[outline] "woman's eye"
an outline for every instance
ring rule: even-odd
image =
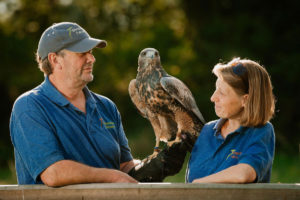
[[[220,89],[217,89],[216,92],[221,95],[225,95],[224,94]]]

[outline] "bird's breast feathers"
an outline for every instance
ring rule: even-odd
[[[176,100],[172,97],[165,91],[161,85],[160,80],[162,77],[166,75],[165,71],[163,69],[159,68],[152,68],[148,67],[150,68],[146,68],[138,73],[136,80],[136,87],[139,94],[140,98],[141,101],[146,103],[147,107],[150,108],[151,111],[155,113],[170,113],[172,112],[171,105],[172,105],[176,104]]]

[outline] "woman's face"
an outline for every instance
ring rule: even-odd
[[[211,97],[211,101],[214,102],[216,115],[221,118],[232,119],[238,119],[242,113],[247,95],[239,95],[234,91],[232,87],[219,77],[216,82],[216,89],[215,91]]]

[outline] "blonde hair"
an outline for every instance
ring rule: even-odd
[[[273,117],[275,108],[275,99],[272,90],[272,86],[269,74],[268,73],[265,68],[260,65],[256,62],[246,59],[234,58],[233,60],[226,64],[219,63],[213,68],[213,72],[217,77],[221,77],[224,81],[230,85],[238,95],[248,94],[248,99],[246,103],[243,111],[241,115],[240,122],[242,126],[260,126],[265,124]]]

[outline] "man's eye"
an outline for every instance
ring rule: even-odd
[[[82,56],[84,56],[88,54],[92,54],[92,50],[82,53]]]

